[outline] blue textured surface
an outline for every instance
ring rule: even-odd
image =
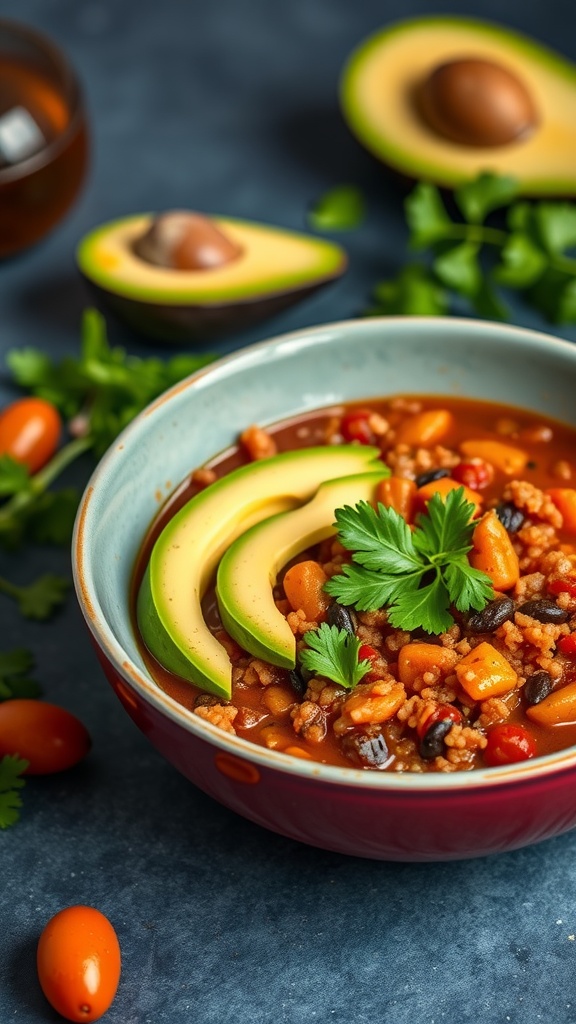
[[[20,824],[0,835],[0,1021],[33,1024],[59,1020],[46,1004],[35,979],[34,957],[38,934],[46,920],[62,906],[86,901],[109,914],[118,931],[125,960],[121,986],[106,1020],[113,1024],[182,1024],[340,1022],[398,1024],[538,1024],[570,1024],[576,1020],[576,837],[572,834],[525,851],[461,864],[409,866],[359,861],[310,849],[258,829],[195,791],[152,751],[105,685],[73,600],[55,623],[24,623],[4,598],[0,610],[0,647],[29,646],[36,652],[38,678],[48,699],[64,704],[84,719],[93,737],[93,752],[82,766],[64,776],[30,781]],[[433,12],[427,2],[323,0],[214,0],[210,5],[176,0],[4,0],[1,12],[46,30],[67,49],[82,75],[90,105],[94,142],[91,177],[81,199],[61,227],[36,249],[0,267],[0,350],[33,343],[58,356],[75,350],[85,294],[75,272],[73,251],[83,232],[109,218],[141,210],[186,206],[303,229],[309,203],[330,186],[349,180],[362,185],[370,198],[370,219],[363,229],[342,239],[351,255],[351,271],[341,282],[258,329],[222,341],[220,352],[292,328],[354,315],[365,305],[373,282],[393,272],[405,255],[401,189],[351,139],[339,116],[335,92],[341,67],[352,47],[370,31],[400,16]],[[441,9],[503,20],[576,59],[575,18],[563,0],[477,1],[466,6],[452,0]],[[24,582],[41,571],[67,571],[67,553],[45,549],[0,558],[1,570]],[[158,351],[113,327],[110,335],[136,352]],[[518,304],[515,321],[541,329],[549,326]],[[82,484],[90,468],[88,459],[70,477]],[[0,399],[12,394],[4,379]],[[576,340],[573,328],[561,335]]]

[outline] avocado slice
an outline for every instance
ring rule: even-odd
[[[300,508],[279,514],[256,525],[239,536],[222,558],[217,573],[217,599],[223,625],[229,634],[248,652],[278,666],[290,669],[296,665],[296,641],[286,619],[274,603],[273,590],[279,570],[295,555],[335,533],[334,514],[336,508],[374,500],[377,484],[389,473],[383,465],[381,470],[327,481],[321,485],[312,499]]]
[[[576,123],[573,115],[576,104],[576,66],[558,54],[512,30],[471,18],[446,16],[433,16],[402,21],[379,31],[359,45],[346,64],[341,81],[341,106],[348,126],[369,151],[388,166],[412,178],[423,178],[441,186],[454,187],[484,171],[513,176],[519,183],[520,192],[527,195],[565,195],[576,194]],[[450,140],[428,125],[416,99],[433,70],[466,57],[489,62],[513,75],[529,93],[538,116],[532,132],[506,144],[491,146],[466,145]]]
[[[150,651],[166,668],[209,692],[228,699],[231,693],[231,665],[226,651],[209,630],[203,618],[201,600],[224,552],[240,534],[265,518],[308,501],[325,480],[382,468],[379,449],[361,445],[344,445],[307,448],[284,453],[236,469],[197,494],[170,520],[155,542],[138,594],[137,621],[142,638]]]
[[[76,253],[79,269],[98,301],[140,332],[169,341],[186,341],[218,334],[229,328],[240,329],[274,314],[305,297],[342,274],[347,267],[347,256],[341,247],[330,241],[258,223],[218,217],[210,218],[214,225],[241,254],[237,258],[218,266],[188,270],[155,265],[138,254],[138,243],[151,228],[154,218],[152,214],[141,214],[106,223],[89,232],[81,241]]]

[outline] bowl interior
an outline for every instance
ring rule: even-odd
[[[574,396],[576,380],[576,348],[569,343],[527,330],[474,321],[413,318],[389,318],[340,323],[305,330],[252,346],[214,364],[161,397],[129,426],[98,466],[90,482],[77,519],[74,568],[78,595],[89,626],[117,667],[129,666],[131,676],[150,678],[140,654],[130,620],[128,596],[135,559],[147,529],[162,502],[187,473],[236,441],[239,432],[252,423],[269,424],[292,414],[332,403],[398,393],[446,394],[481,398],[529,408],[568,422],[576,423]]]

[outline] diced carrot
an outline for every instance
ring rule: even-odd
[[[383,722],[393,717],[406,700],[406,692],[404,686],[400,682],[391,684],[376,684],[372,690],[365,687],[358,688],[345,702],[342,709],[342,717],[353,725]],[[382,693],[377,691],[384,686],[388,692]]]
[[[438,443],[445,438],[453,426],[454,420],[453,414],[445,409],[434,409],[415,414],[402,422],[396,432],[396,443],[409,445],[413,447],[430,447]]]
[[[571,723],[576,721],[576,682],[572,682],[554,691],[537,704],[526,708],[526,715],[534,722],[546,727]]]
[[[466,693],[474,700],[482,700],[503,695],[516,687],[518,678],[516,673],[506,658],[487,642],[482,642],[468,653],[456,666],[455,670],[459,683]]]
[[[311,759],[311,754],[299,746],[292,745],[285,748],[283,752],[292,756],[298,757],[302,759]]]
[[[459,446],[461,453],[468,457],[476,457],[481,458],[506,474],[512,476],[521,473],[529,460],[528,454],[523,450],[503,442],[487,439],[470,439],[462,442]]]
[[[406,643],[400,650],[398,657],[398,673],[401,682],[410,687],[412,686],[416,679],[420,678],[427,672],[433,671],[440,676],[444,676],[452,670],[458,657],[456,653],[451,649],[423,642]]]
[[[411,522],[414,510],[414,500],[416,492],[416,485],[413,480],[393,475],[381,481],[377,491],[377,500],[385,506],[392,508],[408,522]]]
[[[519,560],[507,531],[496,515],[495,511],[491,510],[484,515],[475,528],[472,538],[473,548],[468,557],[471,565],[489,576],[495,589],[499,591],[505,591],[517,584],[520,574]]]
[[[576,532],[576,489],[570,488],[552,488],[545,491],[562,515],[564,528],[572,532]]]
[[[304,610],[307,621],[323,622],[330,603],[330,598],[322,589],[328,578],[319,563],[312,560],[308,560],[297,563],[286,572],[283,581],[284,591],[293,611]]]
[[[473,504],[477,511],[477,515],[481,507],[483,499],[479,492],[471,489],[449,477],[443,477],[437,480],[431,481],[416,490],[415,499],[415,511],[424,511],[427,503],[435,493],[438,493],[444,500],[450,491],[463,487],[465,500]]]

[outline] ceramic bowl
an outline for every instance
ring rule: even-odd
[[[413,861],[466,858],[510,850],[560,834],[576,825],[576,747],[512,766],[450,774],[395,774],[325,766],[263,748],[221,731],[183,708],[156,686],[140,656],[130,618],[129,585],[138,548],[160,501],[192,469],[235,441],[239,432],[250,423],[266,424],[323,405],[393,393],[433,393],[477,397],[519,405],[575,423],[576,348],[569,343],[524,329],[461,319],[377,318],[306,329],[246,348],[211,365],[160,397],[126,429],[98,466],[83,497],[76,524],[73,553],[76,592],[105,674],[125,709],[155,747],[194,784],[226,806],[262,826],[317,847],[368,858]]]

